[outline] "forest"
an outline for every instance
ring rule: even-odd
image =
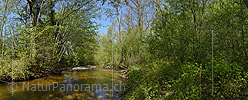
[[[147,99],[157,100],[170,99],[248,99],[248,0],[0,0],[0,33],[0,49],[1,53],[0,58],[0,82],[11,81],[11,80],[20,81],[36,78],[37,74],[46,74],[51,73],[71,67],[89,64],[103,66],[109,66],[115,69],[127,69],[125,80],[127,85],[126,90],[122,92],[123,99],[131,100],[140,99],[140,100]],[[109,21],[110,25],[104,26],[98,20],[105,20]],[[105,27],[107,31],[102,33],[98,31],[101,27]]]

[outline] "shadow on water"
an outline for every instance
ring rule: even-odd
[[[13,100],[25,100],[29,99],[34,100],[41,100],[39,99],[46,100],[72,100],[70,99],[77,100],[86,100],[90,99],[97,100],[104,100],[108,99],[112,100],[116,100],[120,99],[118,96],[120,92],[125,90],[124,85],[124,83],[120,77],[119,77],[121,72],[118,70],[114,70],[112,75],[112,70],[104,69],[97,69],[97,71],[77,71],[67,72],[62,75],[56,75],[45,78],[38,79],[24,82],[19,82],[17,83],[18,89],[14,92],[13,93],[13,97],[11,92],[9,92],[7,88],[7,84],[0,84],[0,99]]]

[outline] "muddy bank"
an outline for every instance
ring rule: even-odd
[[[72,71],[72,68],[74,67],[63,67],[61,68],[40,68],[37,72],[37,69],[33,70],[32,69],[32,73],[34,73],[34,75],[28,78],[28,80],[37,79],[38,78],[47,77],[51,75],[59,75],[63,73],[63,72]]]

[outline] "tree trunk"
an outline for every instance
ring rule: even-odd
[[[32,27],[34,22],[34,11],[33,4],[33,0],[27,0],[29,5],[30,13],[30,27]]]
[[[244,0],[245,5],[246,3],[247,9],[248,7],[248,0]]]
[[[36,25],[38,25],[39,20],[41,13],[44,1],[45,0],[43,0],[40,6],[40,8],[37,18]]]
[[[28,2],[30,13],[29,11],[30,15],[30,28],[33,30],[30,30],[31,39],[30,40],[31,44],[30,49],[30,56],[31,62],[35,64],[36,63],[35,60],[36,51],[35,40],[35,33],[33,29],[32,29],[34,25],[35,27],[35,20],[34,5],[34,0],[28,0]]]
[[[12,63],[15,57],[14,55],[15,55],[14,49],[15,51],[14,42],[14,29],[12,25],[11,26],[12,32],[10,31],[12,39]]]
[[[7,9],[8,5],[7,7],[8,1],[8,0],[5,1],[5,6],[4,15],[2,27],[1,30],[2,28],[1,33],[2,35],[3,27],[4,26],[5,26],[3,38],[2,51],[2,58],[4,58],[4,49],[5,45],[5,41],[4,37],[5,39],[6,29],[6,25],[7,15],[6,17],[7,11]]]
[[[123,55],[122,42],[122,38],[121,25],[120,13],[119,10],[120,6],[119,6],[116,8],[117,12],[118,21],[119,27],[118,25],[119,29],[118,27],[119,33],[119,38],[121,53],[120,51],[121,56],[121,60],[120,63],[124,62],[123,61]]]

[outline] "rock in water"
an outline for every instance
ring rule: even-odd
[[[91,65],[87,65],[87,67],[92,68],[96,68],[96,66]]]
[[[93,70],[93,68],[81,67],[75,67],[71,69],[74,71],[81,70]]]

